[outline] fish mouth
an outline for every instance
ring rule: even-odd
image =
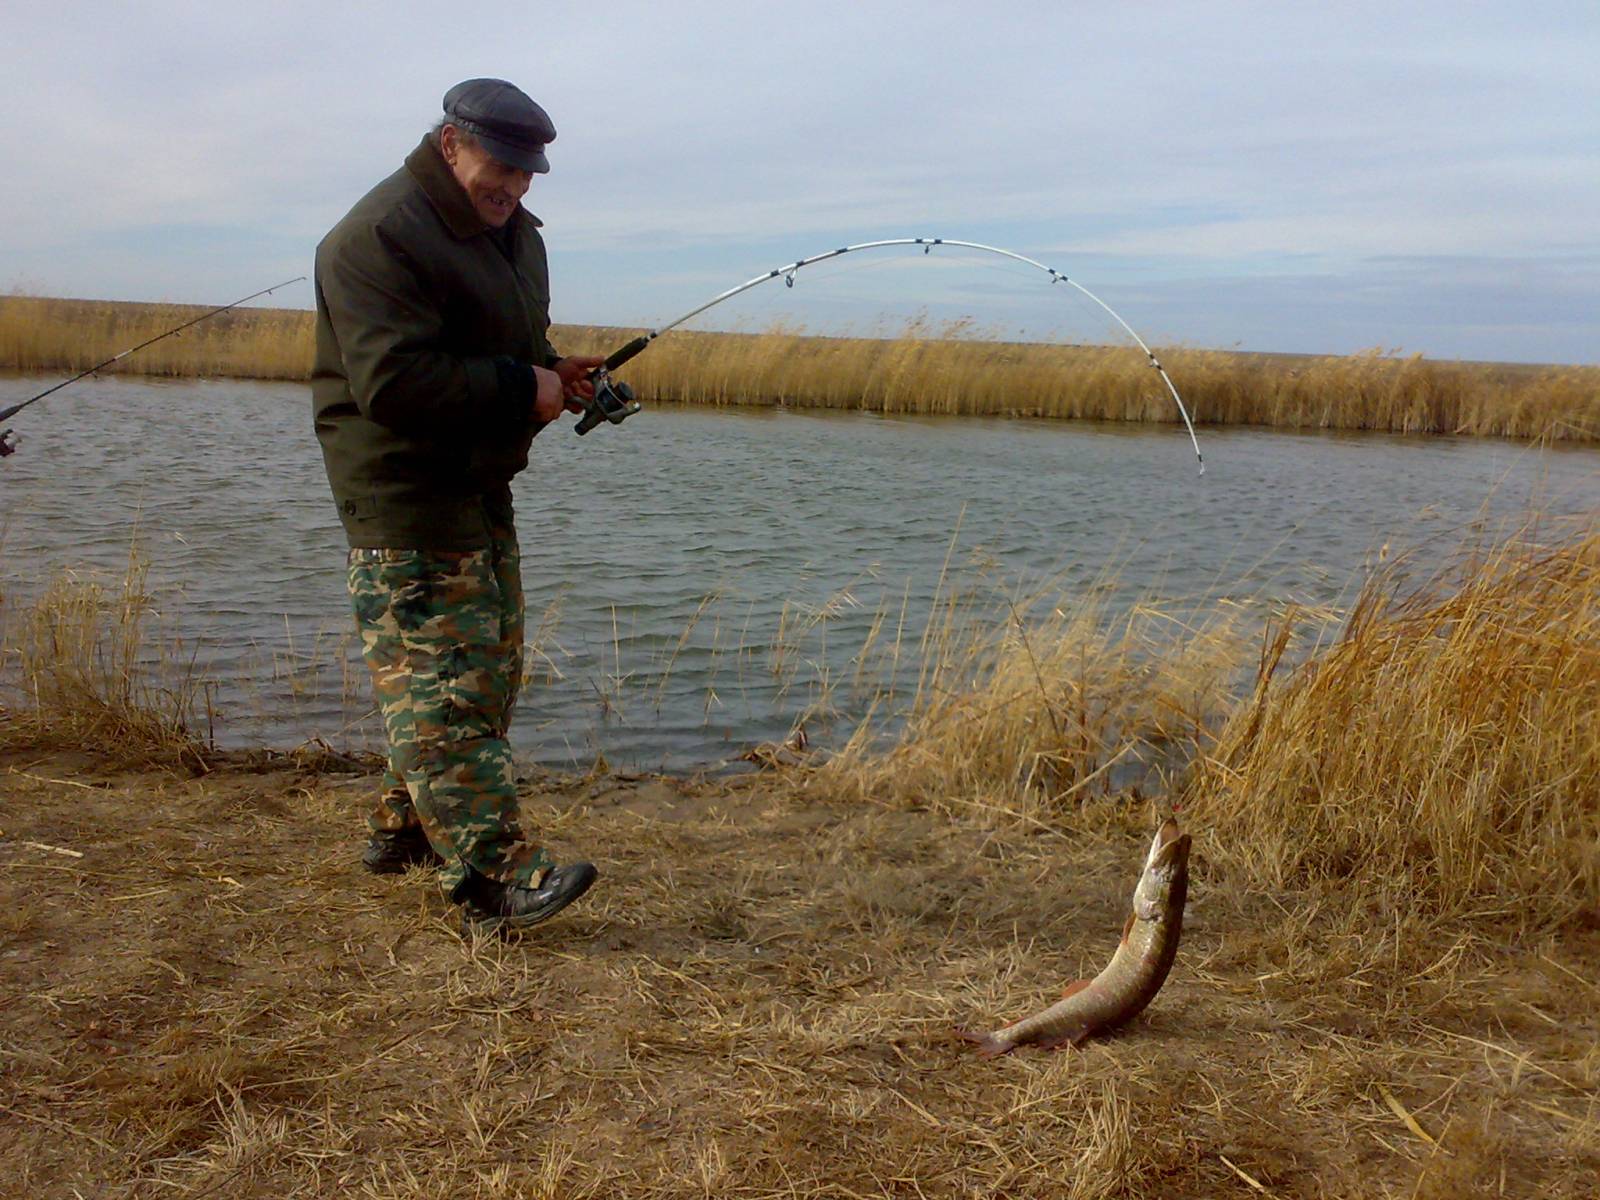
[[[1168,817],[1155,834],[1147,860],[1146,870],[1186,863],[1192,839],[1190,835],[1182,833],[1175,819]]]

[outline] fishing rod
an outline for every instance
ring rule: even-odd
[[[0,411],[0,423],[8,420],[27,407],[85,377],[95,373],[121,360],[138,351],[217,315],[306,278],[299,276],[262,290],[223,306],[218,307],[146,340],[51,387],[24,401]],[[15,443],[10,441],[13,432],[8,429],[0,433],[0,458],[15,452]]]
[[[853,252],[893,246],[922,246],[925,255],[939,245],[960,247],[998,255],[1044,271],[1055,283],[1067,283],[1103,310],[1133,338],[1162,379],[1177,406],[1195,452],[1200,475],[1204,475],[1204,463],[1191,418],[1170,376],[1147,344],[1118,313],[1082,284],[1045,264],[1012,251],[974,242],[941,238],[895,238],[849,245],[820,253],[768,271],[723,292],[672,321],[637,337],[612,353],[595,372],[596,396],[576,429],[581,435],[603,420],[617,424],[640,409],[627,385],[609,381],[609,373],[644,350],[654,339],[720,303],[772,279],[783,277],[787,287],[793,287],[796,272],[807,266]]]

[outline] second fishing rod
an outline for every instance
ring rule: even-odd
[[[303,281],[306,276],[299,276],[253,293],[229,304],[216,307],[138,343],[20,402],[0,411],[0,423],[5,422],[32,405],[76,382],[108,367],[147,347],[260,297],[270,294],[293,283]],[[16,446],[12,429],[0,430],[0,457],[6,457],[15,452]]]

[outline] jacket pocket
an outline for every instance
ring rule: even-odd
[[[342,521],[348,524],[355,522],[370,521],[377,516],[378,506],[376,497],[370,494],[365,496],[347,497],[337,502],[337,507]]]

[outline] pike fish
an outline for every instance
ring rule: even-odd
[[[962,1037],[978,1043],[983,1057],[999,1056],[1028,1043],[1045,1049],[1070,1044],[1076,1046],[1092,1036],[1121,1025],[1143,1011],[1162,986],[1176,957],[1187,893],[1190,836],[1181,833],[1175,820],[1168,818],[1156,834],[1134,893],[1132,910],[1125,923],[1121,940],[1109,964],[1092,980],[1079,980],[1068,986],[1060,1001],[1035,1015],[987,1034],[959,1031]]]

